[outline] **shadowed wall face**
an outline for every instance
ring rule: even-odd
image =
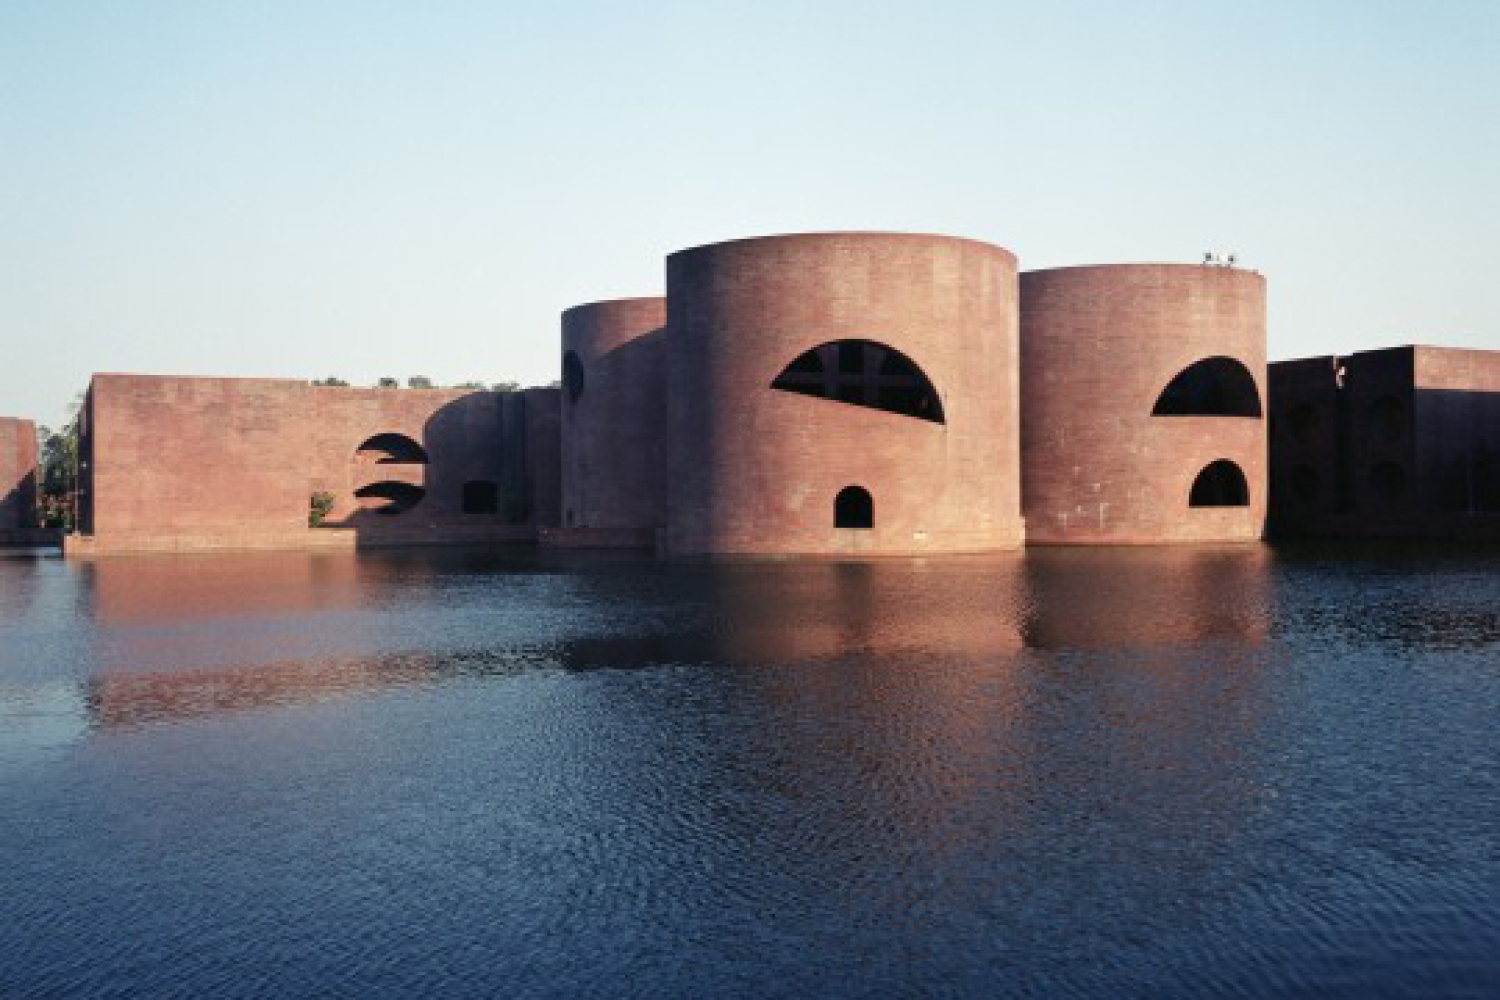
[[[286,380],[181,378],[99,374],[91,386],[86,413],[84,488],[87,500],[80,551],[271,547],[456,540],[532,536],[531,445],[522,395],[456,390],[413,390],[324,387]],[[310,498],[318,492],[332,495],[324,525],[355,529],[351,532],[309,531]],[[483,510],[473,509],[479,496],[486,498]]]
[[[1173,265],[1111,265],[1026,272],[1020,276],[1023,482],[1028,541],[1041,544],[1124,544],[1174,542],[1250,541],[1262,537],[1267,500],[1265,386],[1265,285],[1261,275],[1239,269]]]
[[[1012,549],[1022,542],[1019,502],[1017,318],[1014,257],[1000,247],[947,237],[835,232],[744,240],[685,250],[668,258],[666,519],[662,545],[670,553],[907,553]],[[841,516],[838,498],[852,487],[869,494],[870,517]]]
[[[32,421],[13,418],[0,418],[0,544],[20,542],[36,528],[37,446],[35,425]]]
[[[1500,356],[1492,352],[1408,346],[1336,357],[1302,359],[1271,365],[1270,390],[1275,425],[1271,446],[1273,461],[1272,530],[1285,537],[1446,538],[1500,538]]]
[[[562,430],[562,531],[556,541],[609,546],[651,547],[663,518],[663,437],[665,426],[666,301],[661,297],[594,302],[567,310],[562,316],[563,388],[560,398]]]

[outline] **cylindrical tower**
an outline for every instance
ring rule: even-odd
[[[1031,271],[1020,276],[1023,508],[1031,544],[1118,544],[1254,540],[1262,537],[1267,500],[1265,399],[1266,363],[1265,281],[1258,273],[1232,268],[1193,265],[1129,264]]]
[[[562,531],[555,540],[565,543],[610,546],[652,546],[662,517],[663,430],[665,409],[663,380],[665,299],[657,297],[605,301],[573,307],[562,314]]]
[[[1020,545],[1016,262],[1009,252],[993,245],[942,236],[874,233],[828,233],[740,240],[687,249],[668,257],[667,516],[662,548],[670,554],[752,553],[881,554],[996,550]]]

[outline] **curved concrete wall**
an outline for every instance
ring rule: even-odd
[[[1040,544],[1103,544],[1251,540],[1262,537],[1267,501],[1265,395],[1266,373],[1265,283],[1258,273],[1231,268],[1156,264],[1128,264],[1033,271],[1020,275],[1023,499],[1029,542]],[[1152,416],[1153,407],[1165,387],[1193,362],[1223,356],[1240,362],[1253,377],[1261,416]],[[1189,496],[1196,477],[1211,461],[1231,460],[1244,472],[1250,500],[1246,507],[1189,507]]]
[[[866,233],[829,233],[750,239],[690,248],[667,258],[670,354],[667,370],[667,505],[663,547],[668,553],[904,553],[993,550],[1020,546],[1016,262],[1008,251],[988,244],[940,236]],[[904,353],[935,385],[946,419],[943,423],[770,388],[789,363],[818,345],[847,338],[874,341]],[[850,484],[867,488],[874,500],[873,529],[835,528],[834,497]]]
[[[665,299],[658,297],[606,301],[577,306],[562,313],[562,332],[565,383],[562,393],[562,534],[558,541],[605,545],[652,545],[662,518],[662,477],[665,406],[663,395]],[[570,351],[577,357],[578,392],[574,399],[566,359]]]

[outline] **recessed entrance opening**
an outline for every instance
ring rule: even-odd
[[[396,516],[417,506],[425,496],[425,488],[410,483],[391,481],[382,481],[367,485],[355,491],[354,495],[360,510],[384,516]]]
[[[397,433],[382,433],[369,438],[356,450],[355,461],[364,464],[427,464],[428,455],[419,443],[408,436]]]
[[[823,398],[941,423],[945,420],[940,398],[931,381],[908,357],[893,348],[869,340],[843,340],[826,343],[800,355],[790,363],[772,383],[772,389]]]
[[[1217,460],[1204,468],[1195,479],[1190,492],[1189,507],[1244,507],[1249,505],[1248,484],[1240,467],[1230,460]]]
[[[861,486],[851,485],[840,491],[835,498],[834,512],[835,528],[868,529],[873,528],[873,500],[871,494]]]
[[[1198,361],[1178,373],[1162,391],[1153,408],[1152,416],[1225,416],[1259,418],[1262,414],[1259,395],[1254,378],[1245,366],[1233,358],[1218,356]]]
[[[462,491],[462,511],[468,514],[496,514],[499,509],[499,493],[497,484],[491,481],[470,481],[463,484]]]
[[[571,403],[576,403],[584,390],[584,370],[582,362],[576,352],[568,350],[563,357],[563,385]]]

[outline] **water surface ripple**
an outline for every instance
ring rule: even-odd
[[[1500,553],[1283,551],[1261,548],[1044,550],[1000,557],[842,562],[661,563],[628,555],[461,551],[116,558],[81,564],[29,555],[0,558],[0,997],[1179,997],[1500,997]]]

